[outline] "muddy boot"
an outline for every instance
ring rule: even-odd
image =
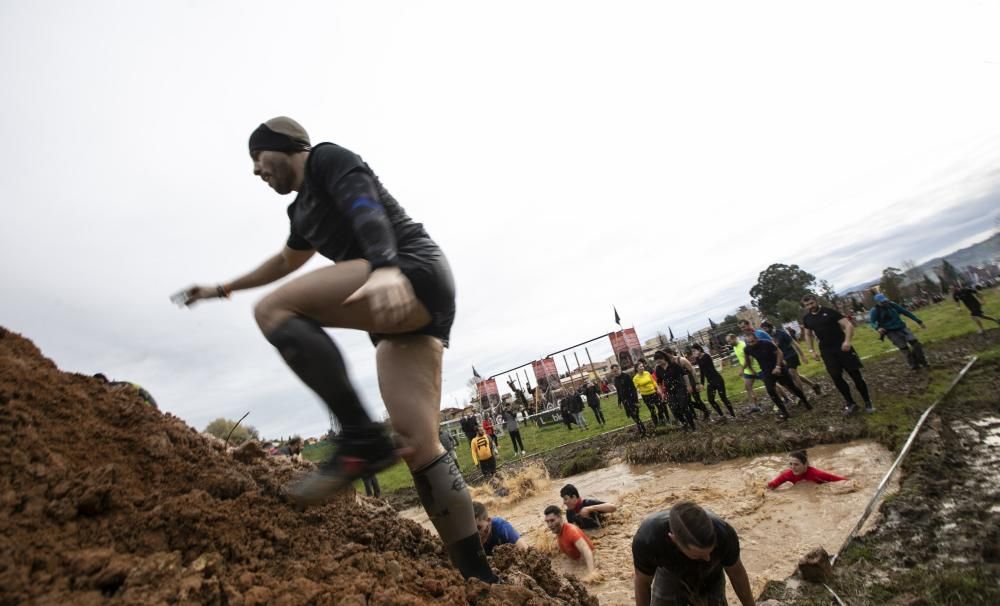
[[[328,500],[339,491],[359,478],[370,476],[391,466],[398,460],[398,454],[384,427],[378,424],[372,424],[364,427],[344,428],[341,434],[334,438],[334,451],[330,458],[321,464],[317,470],[287,487],[287,494],[290,499],[300,505],[318,505]]]
[[[851,401],[843,410],[843,414],[846,416],[850,416],[857,412],[858,408],[857,404]]]
[[[822,391],[822,390],[821,386],[817,383],[812,384],[812,388],[814,391],[816,395],[821,395]]]

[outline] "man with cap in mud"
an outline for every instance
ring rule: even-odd
[[[402,456],[411,471],[418,496],[446,547],[450,559],[466,578],[475,577],[491,583],[497,580],[486,559],[475,522],[470,495],[453,458],[447,455],[438,438],[443,348],[447,347],[455,314],[455,288],[447,258],[421,225],[413,221],[383,186],[373,171],[358,155],[333,143],[312,144],[304,128],[289,117],[277,117],[257,126],[248,140],[254,173],[280,195],[296,192],[288,208],[289,236],[281,250],[250,271],[225,283],[189,286],[172,298],[188,306],[203,299],[226,298],[235,292],[271,284],[299,269],[317,252],[335,262],[283,283],[255,304],[255,318],[261,331],[297,376],[319,396],[342,427],[331,456],[319,469],[288,488],[288,498],[305,505],[323,503],[355,480],[388,468]],[[350,381],[344,358],[325,328],[344,328],[366,331],[375,345],[380,391],[398,441],[396,445],[384,426],[371,420]]]
[[[649,515],[640,525],[633,538],[632,549],[634,569],[635,606],[726,606],[725,577],[729,578],[734,591],[742,606],[754,606],[755,602],[746,570],[740,558],[740,545],[737,533],[728,523],[689,500],[674,505],[670,510]]]

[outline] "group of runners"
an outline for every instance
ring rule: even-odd
[[[334,262],[284,282],[256,303],[253,314],[261,332],[293,372],[318,395],[341,426],[330,457],[315,470],[286,488],[289,499],[302,505],[321,504],[355,480],[371,476],[403,459],[409,468],[420,501],[446,547],[447,555],[463,576],[493,583],[499,581],[486,556],[470,494],[455,460],[442,445],[438,435],[443,349],[448,346],[455,313],[455,286],[447,258],[422,225],[412,220],[385,188],[371,168],[356,153],[330,142],[313,145],[304,127],[283,115],[266,121],[253,130],[247,144],[254,174],[280,195],[296,194],[287,208],[289,234],[281,249],[247,272],[227,282],[189,286],[170,298],[185,306],[274,283],[301,268],[316,252]],[[735,530],[693,503],[682,503],[643,522],[634,540],[637,604],[650,604],[650,597],[679,595],[683,587],[724,587],[723,568],[743,605],[753,604]],[[368,333],[375,348],[378,385],[394,432],[370,418],[349,378],[343,356],[325,328],[355,329]],[[810,345],[815,332],[823,358],[846,399],[851,395],[839,374],[847,371],[870,409],[871,403],[859,371],[860,364],[835,310],[819,311],[813,299],[805,324]],[[688,369],[677,353],[666,349],[654,359],[664,394],[671,406],[693,387]],[[775,361],[771,373],[776,384],[788,363],[766,347],[756,347],[748,340],[748,356]],[[679,407],[674,414],[690,429],[695,429],[694,414]],[[644,397],[650,394],[648,377],[633,383]],[[732,413],[719,382],[715,386]]]

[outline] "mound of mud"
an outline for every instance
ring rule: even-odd
[[[0,604],[219,604],[250,606],[260,604],[597,604],[578,581],[553,573],[547,558],[534,552],[507,554],[495,562],[506,584],[491,587],[476,581],[466,581],[449,565],[439,539],[379,502],[349,494],[323,507],[298,512],[285,501],[280,487],[310,466],[266,457],[252,446],[227,453],[220,442],[202,436],[178,418],[159,412],[132,393],[111,390],[90,377],[62,372],[27,339],[0,328],[0,445],[5,451],[0,470]]]

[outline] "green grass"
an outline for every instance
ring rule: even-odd
[[[521,425],[520,432],[529,455],[547,451],[568,443],[588,438],[632,424],[618,405],[616,395],[602,399],[602,409],[607,421],[604,427],[597,426],[589,407],[583,412],[589,427],[583,430],[576,428],[568,431],[562,423],[539,428],[532,425]],[[936,398],[947,385],[951,377],[936,376],[946,372],[935,370],[931,389],[918,399],[908,398],[904,406],[880,406],[880,412],[867,420],[873,435],[888,438],[888,442],[907,434],[915,420],[914,411],[920,410]],[[925,308],[916,312],[928,328],[921,330],[911,321],[907,321],[914,333],[923,343],[927,344],[974,332],[976,328],[966,309],[957,310],[953,301],[949,300]],[[862,357],[885,355],[900,355],[888,341],[879,341],[878,336],[866,323],[855,328],[854,346]],[[412,480],[405,464],[400,463],[377,475],[384,492],[412,486]],[[730,398],[737,407],[743,403],[745,394],[739,369],[732,367],[722,370]],[[460,467],[465,474],[474,470],[468,441],[462,439],[456,450]],[[318,462],[328,457],[330,446],[327,442],[304,447],[303,458]],[[1000,293],[993,289],[982,294],[988,314],[1000,315]],[[500,449],[498,464],[516,460],[509,437],[506,433],[499,439]],[[799,369],[806,376],[825,375],[825,370],[821,362],[810,360]],[[648,413],[643,406],[643,416],[648,420]]]

